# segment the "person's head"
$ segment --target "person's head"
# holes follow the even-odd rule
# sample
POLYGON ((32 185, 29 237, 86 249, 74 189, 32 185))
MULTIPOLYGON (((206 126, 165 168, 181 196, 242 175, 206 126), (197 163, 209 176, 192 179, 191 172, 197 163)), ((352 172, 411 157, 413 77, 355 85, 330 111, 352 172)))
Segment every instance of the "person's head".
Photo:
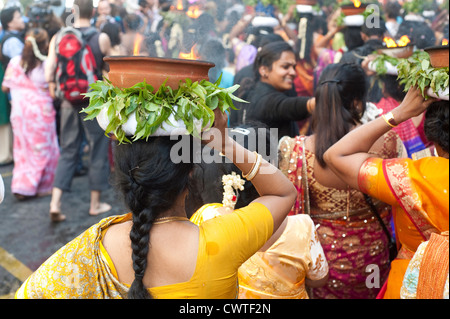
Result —
POLYGON ((397 76, 393 75, 391 75, 385 74, 387 75, 382 75, 378 76, 382 84, 383 89, 382 87, 383 95, 386 97, 390 97, 400 102, 405 98, 406 94, 404 91, 404 85, 399 83, 398 79, 397 81, 397 76))
POLYGON ((375 27, 370 25, 367 25, 367 23, 364 23, 361 27, 361 36, 364 41, 368 41, 370 39, 377 39, 382 40, 386 32, 386 29, 384 20, 380 17, 379 20, 379 27, 375 27))
POLYGON ((291 89, 295 78, 297 74, 295 70, 296 62, 295 54, 293 48, 287 43, 283 41, 277 42, 270 43, 261 48, 256 57, 254 64, 255 80, 270 84, 278 91, 286 91, 291 89))
POLYGON ((111 15, 111 5, 108 0, 100 0, 98 3, 97 9, 97 13, 98 15, 107 16, 111 15))
POLYGON ((134 14, 127 14, 124 19, 124 25, 126 30, 137 31, 143 26, 143 22, 140 16, 136 14, 132 13, 134 14))
POLYGON ((351 27, 346 27, 343 31, 345 44, 348 50, 349 51, 353 50, 358 47, 364 45, 364 40, 362 39, 361 32, 361 27, 357 27, 349 26, 351 27))
MULTIPOLYGON (((155 220, 164 212, 179 209, 177 200, 186 195, 191 173, 194 165, 191 157, 187 162, 175 163, 171 159, 171 151, 174 145, 181 140, 172 140, 168 137, 150 137, 148 141, 139 140, 130 144, 119 144, 115 150, 115 184, 122 194, 125 203, 132 213, 133 217, 133 224, 130 235, 132 250, 133 268, 135 272, 135 279, 130 288, 128 295, 129 299, 136 299, 151 298, 143 283, 143 279, 147 265, 147 257, 149 249, 150 231, 155 220)), ((192 146, 192 137, 190 141, 192 146)))
POLYGON ((427 138, 430 142, 434 143, 439 156, 448 158, 449 154, 449 101, 439 100, 440 101, 433 102, 428 108, 425 114, 424 131, 427 138))
POLYGON ((398 2, 390 1, 386 3, 385 8, 385 14, 388 19, 394 19, 394 20, 401 15, 401 11, 402 7, 398 2))
POLYGON ((20 8, 18 7, 9 7, 7 8, 2 10, 0 15, 0 19, 2 26, 3 30, 7 31, 21 31, 25 29, 25 23, 24 23, 20 8))
POLYGON ((106 33, 109 37, 111 42, 111 46, 113 47, 120 44, 121 43, 120 32, 121 31, 120 28, 119 24, 111 22, 107 22, 102 28, 102 32, 106 33))
POLYGON ((246 42, 256 47, 257 48, 261 47, 260 43, 261 39, 261 37, 274 33, 274 31, 273 27, 261 26, 255 27, 250 25, 246 31, 247 35, 246 42))
POLYGON ((401 24, 397 33, 397 37, 402 37, 400 36, 406 35, 410 38, 412 43, 419 49, 423 49, 432 46, 434 46, 436 41, 436 37, 432 29, 428 25, 428 24, 424 22, 414 21, 403 21, 401 24))
POLYGON ((25 38, 25 42, 22 54, 22 64, 24 67, 26 73, 28 74, 37 66, 44 61, 48 52, 49 37, 47 31, 41 28, 34 28, 29 30, 26 34, 25 38))
POLYGON ((226 65, 226 52, 221 41, 217 40, 219 39, 212 38, 205 43, 201 45, 199 51, 200 59, 206 61, 214 63, 215 67, 211 68, 208 73, 210 81, 215 83, 221 74, 223 69, 226 65))
POLYGON ((344 63, 340 64, 332 64, 326 67, 322 73, 315 93, 316 103, 315 109, 312 118, 312 128, 315 135, 315 154, 318 161, 324 168, 326 164, 323 159, 323 155, 328 148, 339 140, 351 130, 355 125, 360 123, 360 119, 365 111, 367 91, 366 76, 364 70, 358 65, 351 63, 344 63))
POLYGON ((73 10, 77 13, 79 13, 79 18, 82 19, 91 19, 93 15, 94 11, 93 2, 92 0, 74 0, 73 6, 73 10))

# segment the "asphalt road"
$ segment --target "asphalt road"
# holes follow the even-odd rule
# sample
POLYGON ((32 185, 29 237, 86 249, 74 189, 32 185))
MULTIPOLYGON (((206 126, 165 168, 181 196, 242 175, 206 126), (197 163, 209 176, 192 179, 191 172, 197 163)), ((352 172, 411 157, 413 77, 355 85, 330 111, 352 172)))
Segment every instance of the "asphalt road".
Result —
POLYGON ((49 216, 49 210, 50 196, 19 202, 11 193, 11 185, 13 165, 0 167, 0 173, 4 180, 6 192, 4 201, 0 206, 0 299, 11 298, 24 280, 34 271, 49 257, 61 247, 73 239, 85 230, 105 217, 113 215, 120 215, 126 212, 120 199, 113 187, 102 195, 102 200, 112 205, 113 209, 109 212, 98 216, 89 216, 89 210, 90 192, 89 192, 87 175, 74 178, 71 192, 64 193, 62 201, 62 211, 67 217, 66 221, 59 223, 51 223, 49 216))

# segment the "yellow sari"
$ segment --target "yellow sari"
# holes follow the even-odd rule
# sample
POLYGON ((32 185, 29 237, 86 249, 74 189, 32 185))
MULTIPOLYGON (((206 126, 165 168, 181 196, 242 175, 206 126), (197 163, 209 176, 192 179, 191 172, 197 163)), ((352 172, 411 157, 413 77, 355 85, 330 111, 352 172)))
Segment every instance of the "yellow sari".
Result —
POLYGON ((397 242, 400 247, 398 256, 391 264, 391 268, 383 297, 387 299, 400 299, 400 291, 404 275, 411 259, 421 243, 430 239, 431 234, 444 232, 449 230, 449 160, 439 157, 428 157, 415 161, 408 159, 395 159, 385 160, 372 158, 367 160, 362 166, 359 175, 359 186, 362 191, 388 204, 392 205, 397 242))
MULTIPOLYGON (((236 298, 238 294, 238 269, 242 263, 259 250, 272 235, 273 229, 273 219, 269 210, 263 205, 259 203, 253 203, 228 215, 220 220, 213 220, 203 223, 199 228, 199 248, 195 272, 189 281, 165 286, 147 288, 155 299, 227 299, 236 298)), ((129 286, 120 282, 111 259, 102 244, 102 239, 109 226, 116 223, 121 223, 132 219, 132 214, 105 218, 59 250, 45 262, 25 281, 16 293, 16 299, 70 299, 74 298, 85 299, 116 299, 127 298, 129 286)))

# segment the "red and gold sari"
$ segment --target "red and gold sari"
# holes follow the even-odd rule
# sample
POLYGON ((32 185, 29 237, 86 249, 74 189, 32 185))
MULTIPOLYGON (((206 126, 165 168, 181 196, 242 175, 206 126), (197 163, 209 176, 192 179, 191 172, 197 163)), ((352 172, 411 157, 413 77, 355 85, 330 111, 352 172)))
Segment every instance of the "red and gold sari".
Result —
MULTIPOLYGON (((305 149, 303 141, 305 137, 301 136, 296 138, 282 138, 279 147, 281 157, 279 166, 281 171, 291 180, 298 190, 298 197, 291 212, 292 214, 305 213, 309 214, 317 226, 317 232, 327 260, 329 265, 329 279, 325 287, 313 289, 312 299, 375 299, 381 286, 386 279, 389 271, 389 263, 388 240, 379 222, 366 202, 362 193, 356 190, 350 189, 341 190, 324 186, 315 179, 314 170, 315 154, 305 149), (377 265, 379 272, 379 284, 368 287, 366 281, 370 274, 367 270, 369 265, 377 265)), ((384 158, 391 158, 399 156, 402 144, 396 132, 390 132, 384 136, 383 147, 376 151, 377 156, 384 158)), ((378 212, 386 225, 390 227, 391 211, 390 206, 380 201, 374 201, 378 212)))
POLYGON ((397 239, 400 249, 398 256, 391 264, 391 268, 388 279, 379 298, 390 299, 400 299, 400 291, 404 275, 411 259, 421 243, 430 239, 431 234, 444 232, 449 230, 449 160, 441 157, 428 157, 415 161, 408 159, 398 159, 384 160, 377 158, 368 159, 361 168, 359 175, 359 186, 362 191, 372 196, 392 205, 397 239))

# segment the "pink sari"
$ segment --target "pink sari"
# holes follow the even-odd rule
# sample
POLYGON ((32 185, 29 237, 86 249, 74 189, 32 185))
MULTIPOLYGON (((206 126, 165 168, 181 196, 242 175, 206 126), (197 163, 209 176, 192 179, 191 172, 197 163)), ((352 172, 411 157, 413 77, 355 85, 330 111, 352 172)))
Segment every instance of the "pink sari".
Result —
POLYGON ((11 115, 10 119, 14 136, 13 152, 14 156, 14 165, 12 183, 12 193, 29 196, 50 192, 53 186, 54 176, 59 156, 59 149, 56 130, 55 112, 52 100, 46 88, 47 84, 44 79, 44 65, 39 65, 27 76, 20 64, 21 56, 12 59, 8 65, 2 85, 9 88, 11 93, 11 115))

